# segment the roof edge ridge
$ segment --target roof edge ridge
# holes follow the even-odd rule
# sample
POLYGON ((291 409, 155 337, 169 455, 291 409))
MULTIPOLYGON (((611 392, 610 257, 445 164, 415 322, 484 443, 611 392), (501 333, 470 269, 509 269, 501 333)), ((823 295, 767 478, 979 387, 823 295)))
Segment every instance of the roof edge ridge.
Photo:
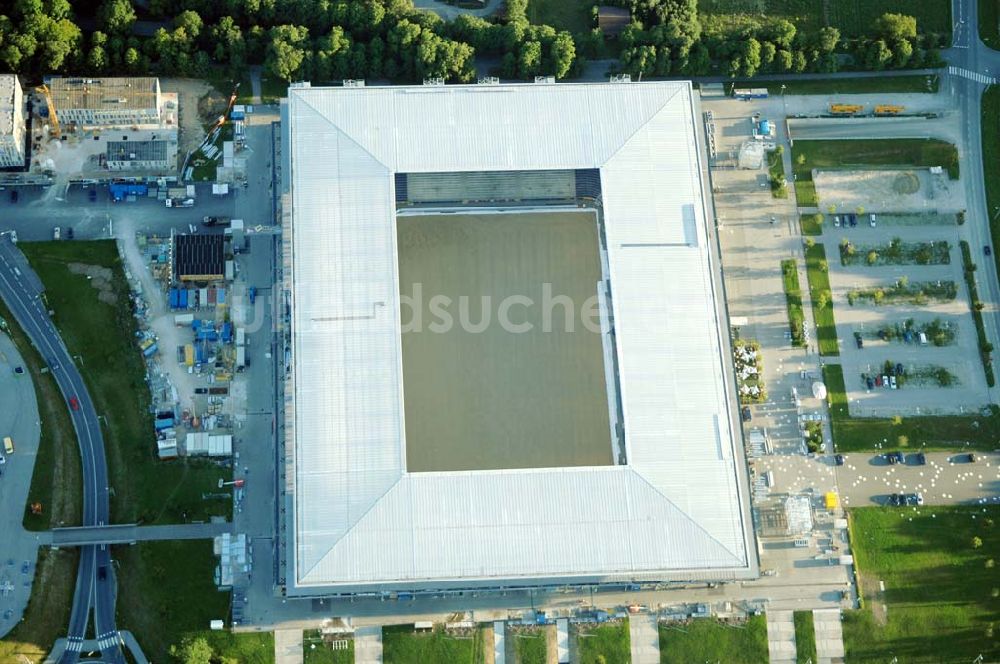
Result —
MULTIPOLYGON (((680 92, 684 87, 678 85, 656 110, 651 113, 642 123, 635 127, 633 131, 604 161, 600 167, 603 168, 621 152, 636 136, 641 131, 661 113, 662 113, 667 106, 680 92)), ((690 92, 693 89, 689 84, 686 89, 690 92)))
MULTIPOLYGON (((295 97, 298 101, 306 105, 315 113, 329 124, 340 136, 354 144, 360 150, 366 154, 375 162, 387 170, 387 172, 395 172, 395 169, 386 164, 384 161, 375 155, 366 147, 353 136, 343 129, 340 125, 336 123, 327 115, 313 104, 307 101, 307 96, 296 92, 295 97)), ((315 88, 304 88, 301 90, 312 90, 315 88)))

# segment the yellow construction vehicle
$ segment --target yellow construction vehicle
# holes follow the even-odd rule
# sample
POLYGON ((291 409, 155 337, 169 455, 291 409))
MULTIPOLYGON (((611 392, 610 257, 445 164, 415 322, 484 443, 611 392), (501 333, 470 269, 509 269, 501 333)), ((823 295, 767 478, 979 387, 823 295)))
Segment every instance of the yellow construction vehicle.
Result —
POLYGON ((35 92, 44 96, 47 105, 50 127, 50 134, 52 137, 61 138, 61 129, 50 90, 47 86, 43 84, 35 88, 35 92))
POLYGON ((863 109, 863 105, 851 104, 830 104, 829 109, 831 114, 838 115, 854 115, 860 113, 863 109))
POLYGON ((880 116, 893 115, 897 115, 901 113, 905 110, 905 107, 900 105, 877 105, 874 111, 875 115, 880 116))

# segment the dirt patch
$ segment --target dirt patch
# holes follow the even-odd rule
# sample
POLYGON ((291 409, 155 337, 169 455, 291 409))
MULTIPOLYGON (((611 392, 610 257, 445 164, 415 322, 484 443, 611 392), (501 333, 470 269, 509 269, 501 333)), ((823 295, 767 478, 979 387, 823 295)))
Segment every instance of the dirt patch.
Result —
POLYGON ((202 103, 203 98, 222 98, 221 94, 205 81, 194 79, 184 79, 169 78, 160 80, 163 92, 176 92, 178 96, 178 121, 179 129, 178 146, 179 154, 183 157, 198 147, 206 136, 204 126, 207 121, 214 121, 220 112, 215 112, 214 116, 203 118, 201 114, 212 110, 213 106, 211 102, 202 103))
POLYGON ((860 573, 860 586, 859 590, 863 593, 864 599, 871 608, 875 623, 879 626, 885 626, 887 622, 887 609, 883 595, 884 595, 879 589, 879 580, 871 575, 860 573))
POLYGON ((965 208, 963 187, 958 180, 949 180, 947 173, 933 173, 928 169, 886 169, 882 170, 816 170, 813 176, 819 203, 818 207, 823 211, 854 212, 914 212, 923 213, 957 211, 965 208))
POLYGON ((98 291, 98 298, 100 301, 110 305, 116 304, 117 300, 111 283, 112 273, 109 268, 79 263, 71 263, 66 266, 70 272, 74 274, 87 276, 91 282, 91 286, 98 291))

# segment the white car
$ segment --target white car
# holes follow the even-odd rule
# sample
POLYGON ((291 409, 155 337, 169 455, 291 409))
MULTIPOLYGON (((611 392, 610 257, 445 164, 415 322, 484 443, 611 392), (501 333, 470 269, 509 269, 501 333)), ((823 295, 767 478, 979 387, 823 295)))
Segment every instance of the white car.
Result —
POLYGON ((4 465, 6 462, 6 457, 2 454, 0 454, 0 465, 4 465))
POLYGON ((835 215, 834 218, 834 223, 835 227, 840 227, 841 223, 841 220, 839 215, 835 215))
POLYGON ((53 240, 57 240, 56 241, 60 240, 61 234, 61 229, 59 226, 55 226, 53 230, 53 240))

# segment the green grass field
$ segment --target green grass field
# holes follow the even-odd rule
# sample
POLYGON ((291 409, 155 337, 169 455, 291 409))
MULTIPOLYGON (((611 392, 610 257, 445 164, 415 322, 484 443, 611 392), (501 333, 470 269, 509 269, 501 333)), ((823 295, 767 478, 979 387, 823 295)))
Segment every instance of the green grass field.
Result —
POLYGON ((725 624, 713 619, 697 619, 681 625, 663 623, 659 624, 660 664, 689 664, 697 662, 738 662, 742 664, 767 664, 768 657, 766 618, 762 615, 750 617, 745 624, 738 626, 725 624))
POLYGON ((796 651, 797 661, 802 662, 817 660, 817 649, 815 635, 815 629, 813 615, 812 611, 794 611, 793 617, 795 632, 796 651))
MULTIPOLYGON (((71 354, 80 358, 78 365, 99 413, 105 418, 104 437, 113 496, 111 503, 112 521, 123 523, 180 523, 186 513, 189 520, 206 519, 212 515, 231 516, 231 504, 226 501, 205 501, 201 494, 214 491, 219 478, 229 479, 231 472, 206 461, 159 461, 156 457, 144 362, 134 341, 135 321, 131 313, 123 271, 114 241, 22 243, 21 247, 46 286, 46 298, 54 314, 54 320, 71 354), (105 267, 112 270, 111 288, 116 298, 115 305, 102 302, 88 277, 69 271, 73 263, 105 267)), ((177 641, 173 626, 185 624, 183 619, 164 621, 163 611, 181 611, 188 603, 207 610, 190 613, 196 616, 224 617, 229 596, 215 592, 211 579, 214 563, 209 542, 205 551, 202 542, 167 543, 177 547, 169 560, 143 553, 144 547, 167 546, 155 544, 121 548, 114 553, 121 566, 118 611, 122 626, 133 631, 151 658, 165 659, 165 647, 177 641), (199 576, 208 595, 189 594, 183 605, 177 603, 175 582, 165 583, 161 570, 177 564, 175 577, 199 576), (203 565, 205 577, 190 570, 203 565), (220 604, 212 605, 218 595, 220 604), (200 552, 201 560, 192 552, 200 552)), ((200 629, 208 623, 197 622, 200 629)))
POLYGON ((804 315, 802 305, 802 300, 797 267, 795 259, 789 259, 781 261, 782 276, 793 346, 800 347, 804 344, 804 315))
POLYGON ((905 436, 908 447, 916 449, 939 450, 967 449, 989 451, 996 449, 996 442, 1000 437, 1000 409, 995 408, 987 414, 940 416, 903 417, 898 419, 882 418, 850 418, 842 367, 838 364, 825 364, 823 371, 824 379, 828 392, 834 443, 838 452, 869 451, 877 449, 877 445, 889 444, 897 447, 901 436, 905 436))
POLYGON ((527 13, 530 23, 548 25, 558 30, 565 30, 575 34, 589 31, 595 23, 592 17, 591 9, 596 3, 591 0, 530 0, 528 4, 527 13))
POLYGON ((823 80, 776 80, 758 79, 739 81, 726 84, 726 90, 729 95, 733 87, 740 88, 752 87, 753 88, 766 87, 772 95, 782 95, 782 85, 785 85, 784 95, 817 95, 887 93, 893 92, 904 93, 937 93, 941 78, 937 75, 887 75, 882 76, 858 78, 834 78, 823 80))
POLYGON ((783 18, 790 21, 803 31, 814 32, 824 25, 832 25, 838 28, 844 36, 856 36, 870 34, 875 20, 884 13, 902 11, 917 18, 919 32, 951 32, 951 8, 947 0, 910 0, 904 7, 892 0, 841 0, 825 3, 821 0, 698 0, 700 17, 706 33, 727 35, 738 32, 744 28, 765 26, 770 19, 783 18))
MULTIPOLYGON (((990 217, 990 230, 993 247, 1000 247, 1000 195, 1000 86, 992 85, 984 93, 982 99, 981 127, 984 180, 987 202, 987 211, 990 217)), ((993 259, 1000 271, 1000 251, 993 251, 993 259)), ((980 8, 988 3, 980 2, 980 8)), ((994 0, 993 4, 1000 2, 1000 0, 994 0)))
POLYGON ((985 662, 1000 661, 1000 640, 991 632, 998 615, 997 609, 1000 568, 989 567, 987 561, 1000 550, 1000 532, 994 522, 1000 515, 998 506, 926 507, 902 510, 873 507, 851 510, 852 548, 866 601, 866 609, 845 612, 844 633, 847 661, 888 662, 896 658, 900 662, 971 662, 981 654, 985 662), (873 603, 887 606, 884 620, 875 618, 873 603), (973 548, 973 537, 981 538, 982 548, 973 548), (885 583, 885 595, 878 592, 880 581, 885 583))
MULTIPOLYGON (((612 464, 612 451, 600 332, 584 329, 579 312, 587 299, 595 296, 600 273, 596 219, 589 213, 504 214, 402 217, 397 221, 401 294, 412 294, 414 284, 422 284, 421 330, 403 331, 402 340, 407 452, 407 467, 410 472, 612 464), (551 295, 568 295, 575 311, 569 332, 565 306, 555 306, 546 332, 544 284, 551 284, 551 295), (518 303, 506 316, 514 325, 531 324, 531 331, 508 331, 498 322, 505 297, 527 296, 534 304, 518 303), (453 303, 443 309, 453 318, 451 326, 438 326, 444 319, 429 303, 442 295, 453 303), (474 331, 460 321, 490 323, 474 331)), ((404 305, 404 326, 417 324, 404 305)))
POLYGON ((516 658, 513 664, 546 664, 547 660, 546 632, 542 630, 536 630, 531 633, 508 634, 508 638, 513 638, 515 646, 515 654, 516 658))
POLYGON ((990 48, 996 50, 1000 50, 1000 0, 978 0, 978 19, 979 35, 984 44, 990 48))
POLYGON ((820 213, 812 213, 806 214, 800 216, 800 225, 803 236, 818 236, 823 234, 823 215, 820 213))
POLYGON ((833 307, 832 294, 829 280, 828 265, 824 245, 819 243, 805 249, 806 264, 812 310, 815 324, 817 328, 817 341, 820 354, 824 356, 839 356, 839 349, 833 307))
POLYGON ((423 664, 431 662, 447 662, 451 664, 479 664, 483 661, 484 647, 482 630, 476 630, 474 637, 470 638, 449 635, 439 627, 430 632, 415 632, 412 625, 388 626, 383 628, 383 664, 423 664))
POLYGON ((626 619, 616 624, 604 624, 590 629, 578 631, 576 635, 578 647, 578 664, 627 664, 631 659, 629 624, 626 619))

